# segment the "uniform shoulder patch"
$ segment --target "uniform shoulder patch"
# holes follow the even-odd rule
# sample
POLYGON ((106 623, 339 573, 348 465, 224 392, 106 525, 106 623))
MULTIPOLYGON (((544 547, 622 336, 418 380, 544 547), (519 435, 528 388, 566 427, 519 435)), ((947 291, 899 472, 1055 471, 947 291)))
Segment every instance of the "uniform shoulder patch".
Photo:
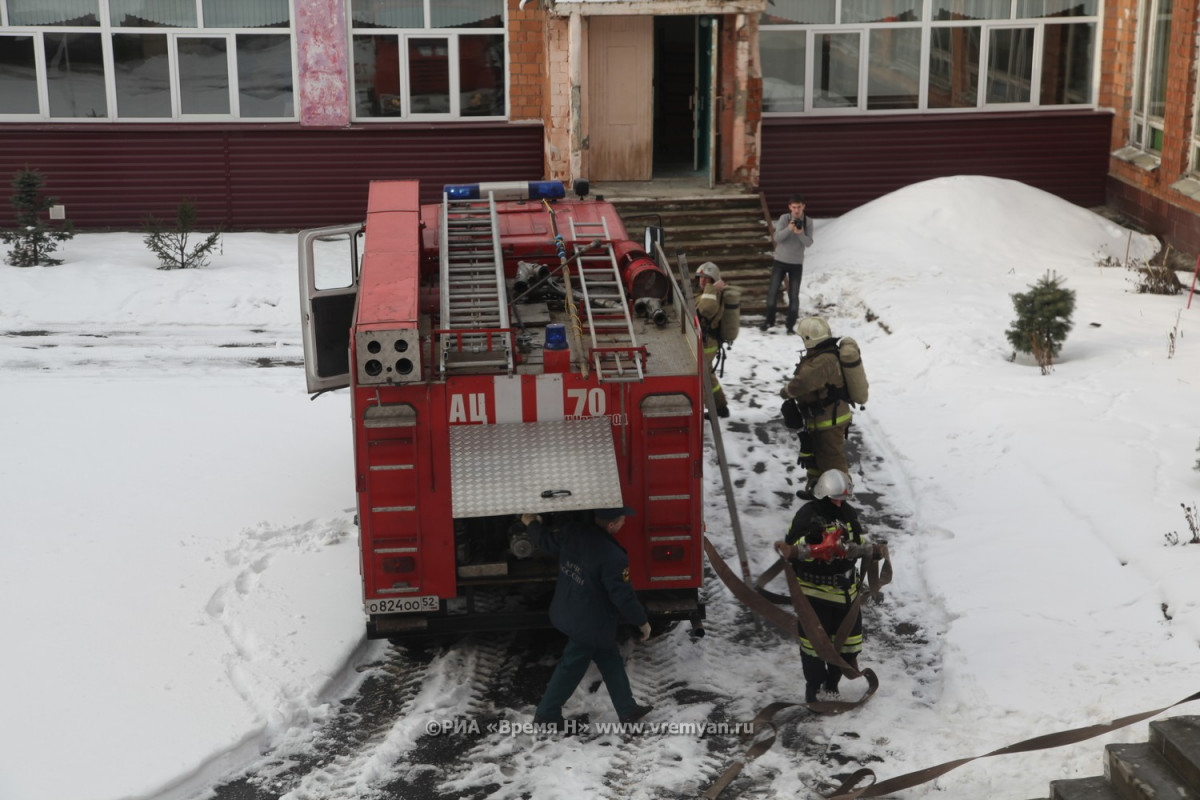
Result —
POLYGON ((629 567, 625 567, 622 571, 622 580, 627 583, 630 582, 630 572, 629 567))

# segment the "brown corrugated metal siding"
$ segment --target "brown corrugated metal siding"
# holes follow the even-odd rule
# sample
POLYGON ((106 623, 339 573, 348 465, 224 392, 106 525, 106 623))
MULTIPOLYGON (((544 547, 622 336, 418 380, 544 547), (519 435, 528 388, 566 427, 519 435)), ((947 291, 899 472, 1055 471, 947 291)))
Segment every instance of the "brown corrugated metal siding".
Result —
POLYGON ((837 216, 907 185, 938 177, 957 175, 981 175, 1018 180, 1085 207, 1104 205, 1113 113, 1091 110, 1032 114, 927 115, 879 118, 862 117, 794 119, 767 118, 762 125, 762 166, 760 182, 773 215, 785 211, 789 194, 803 192, 811 214, 821 217, 837 216))
MULTIPOLYGON (((66 206, 67 216, 80 229, 139 230, 147 213, 172 221, 180 201, 188 197, 197 205, 199 227, 223 226, 230 230, 286 230, 350 222, 364 218, 368 181, 378 179, 420 179, 422 202, 439 202, 443 183, 540 179, 544 171, 542 126, 525 124, 487 123, 393 127, 364 126, 332 130, 301 129, 296 126, 229 127, 182 126, 0 126, 0 178, 4 183, 25 166, 38 169, 48 178, 44 191, 66 206)), ((0 227, 13 225, 12 206, 0 201, 0 227)))

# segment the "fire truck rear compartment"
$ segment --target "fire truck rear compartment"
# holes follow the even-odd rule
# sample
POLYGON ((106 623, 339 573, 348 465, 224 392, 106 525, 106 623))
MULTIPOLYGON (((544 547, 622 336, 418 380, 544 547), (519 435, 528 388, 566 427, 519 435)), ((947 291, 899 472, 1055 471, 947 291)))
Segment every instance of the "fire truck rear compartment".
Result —
MULTIPOLYGON (((415 182, 372 182, 358 284, 336 301, 313 290, 312 265, 302 265, 302 294, 310 300, 308 319, 342 329, 343 350, 318 336, 305 337, 306 358, 321 356, 342 371, 352 388, 365 609, 372 638, 545 627, 557 573, 557 560, 537 550, 518 521, 521 514, 538 513, 551 525, 569 515, 628 503, 638 512, 618 537, 629 553, 630 579, 658 628, 686 618, 696 626, 705 614, 700 602, 703 450, 700 336, 677 281, 691 278, 629 237, 611 204, 583 199, 534 202, 533 188, 494 186, 465 194, 449 186, 440 205, 420 207, 415 182), (349 342, 344 327, 356 291, 349 342)), ((305 245, 300 255, 312 261, 317 247, 305 245)), ((309 388, 336 383, 319 375, 309 388)), ((359 241, 339 228, 328 231, 359 241)))
MULTIPOLYGON (((461 634, 520 629, 551 628, 548 610, 553 595, 558 569, 557 559, 534 546, 522 524, 510 515, 455 519, 455 543, 458 596, 442 601, 437 612, 429 614, 372 615, 368 628, 370 638, 410 639, 426 635, 461 634), (520 555, 526 544, 529 548, 527 555, 520 555)), ((653 590, 639 593, 657 634, 684 620, 691 622, 693 635, 703 635, 704 608, 695 589, 653 590)), ((547 514, 545 521, 548 527, 557 527, 589 512, 547 514)))

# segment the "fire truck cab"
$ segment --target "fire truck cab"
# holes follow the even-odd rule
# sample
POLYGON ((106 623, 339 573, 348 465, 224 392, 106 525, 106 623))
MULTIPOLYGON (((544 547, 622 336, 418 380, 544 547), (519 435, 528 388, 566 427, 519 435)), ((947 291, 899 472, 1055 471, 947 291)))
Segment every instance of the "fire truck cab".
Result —
POLYGON ((307 388, 311 392, 350 388, 364 605, 369 637, 400 639, 412 636, 549 626, 547 611, 558 570, 556 561, 534 547, 518 518, 524 513, 538 513, 552 529, 575 515, 624 504, 635 509, 618 536, 630 557, 630 579, 654 622, 701 621, 703 408, 699 329, 661 247, 630 239, 613 205, 579 191, 569 199, 561 181, 444 186, 441 204, 421 205, 416 181, 377 181, 370 184, 366 222, 299 233, 300 294, 307 388))

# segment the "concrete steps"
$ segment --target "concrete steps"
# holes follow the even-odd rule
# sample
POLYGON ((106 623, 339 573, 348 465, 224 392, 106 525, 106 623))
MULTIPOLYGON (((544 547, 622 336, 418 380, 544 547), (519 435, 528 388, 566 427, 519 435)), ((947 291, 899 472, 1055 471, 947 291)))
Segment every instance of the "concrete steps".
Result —
POLYGON ((743 313, 762 314, 765 310, 765 300, 773 259, 772 226, 763 195, 756 193, 729 193, 720 195, 621 198, 609 197, 621 216, 627 230, 635 240, 640 239, 640 231, 647 225, 662 223, 664 230, 664 249, 669 258, 675 260, 677 252, 683 252, 692 271, 707 260, 718 265, 725 280, 743 290, 741 305, 743 313))
POLYGON ((1200 716, 1180 716, 1150 723, 1150 741, 1142 743, 1106 745, 1104 760, 1104 775, 1079 779, 1051 781, 1049 800, 1200 800, 1200 716))

